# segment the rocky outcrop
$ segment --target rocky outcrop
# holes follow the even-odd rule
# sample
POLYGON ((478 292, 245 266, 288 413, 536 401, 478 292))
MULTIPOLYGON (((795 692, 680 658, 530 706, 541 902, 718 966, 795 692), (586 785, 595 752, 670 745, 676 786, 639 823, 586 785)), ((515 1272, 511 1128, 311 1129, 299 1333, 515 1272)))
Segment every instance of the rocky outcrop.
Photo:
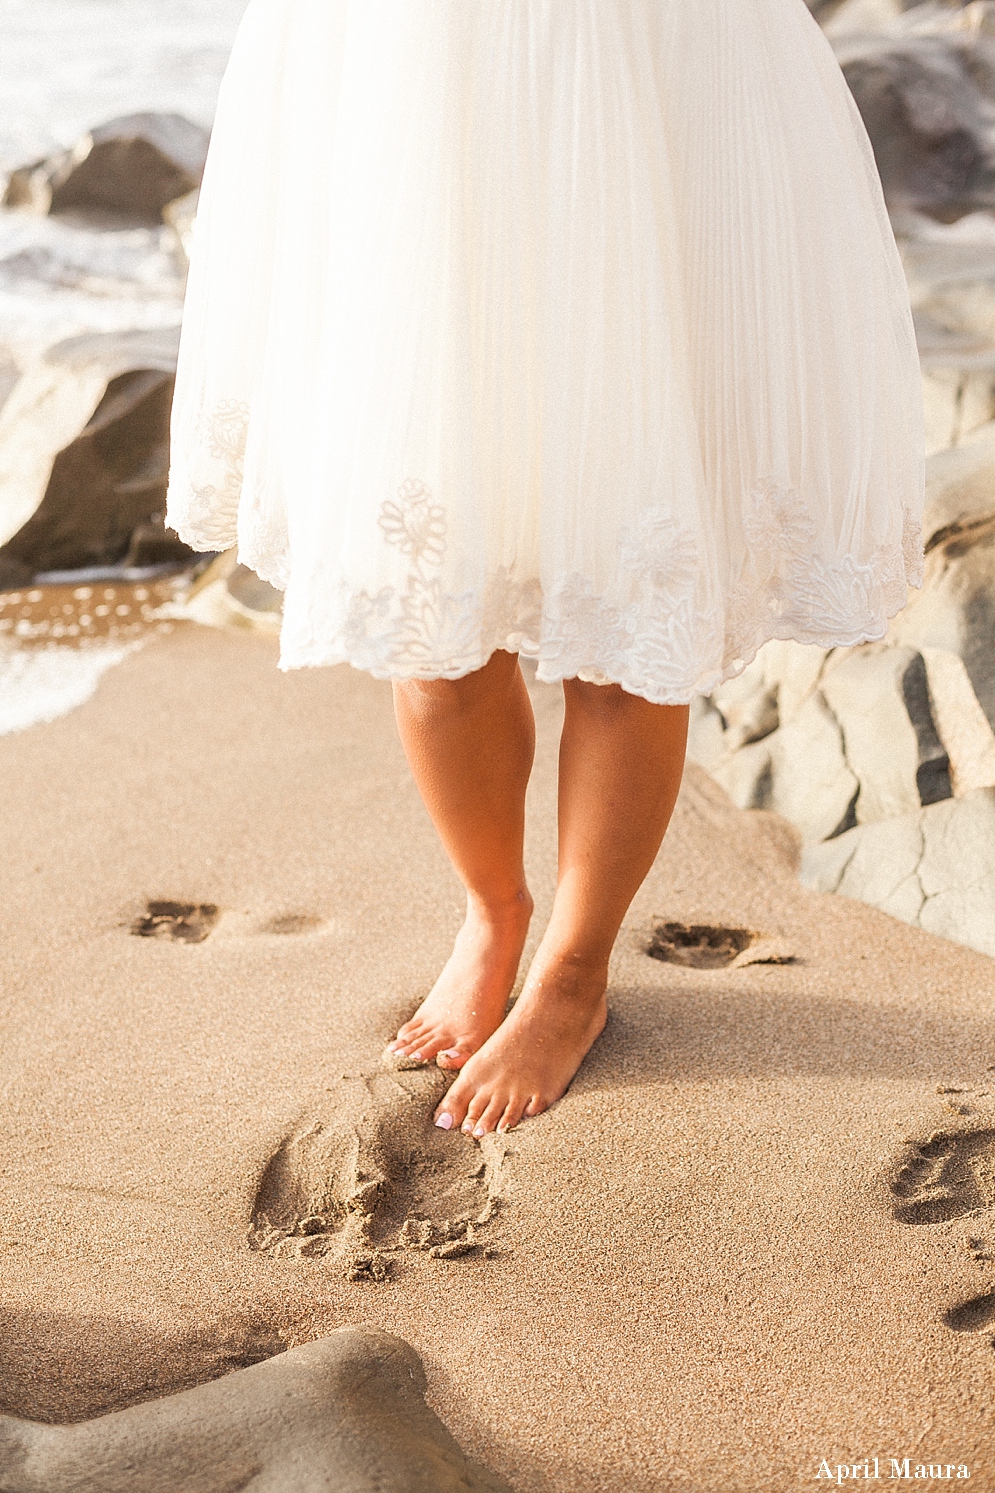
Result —
POLYGON ((803 881, 815 890, 840 893, 869 903, 909 923, 995 956, 995 788, 989 787, 906 814, 860 826, 827 843, 804 848, 801 872, 803 881))
POLYGON ((995 41, 987 35, 953 31, 938 35, 888 31, 838 39, 837 55, 868 130, 887 198, 892 206, 918 208, 949 220, 971 211, 995 206, 995 41))
POLYGON ((180 592, 170 612, 171 616, 217 628, 278 634, 282 624, 283 594, 237 561, 237 551, 233 549, 218 556, 196 577, 185 591, 180 592))
POLYGON ((209 132, 176 114, 142 113, 115 119, 90 131, 71 149, 12 172, 2 205, 44 214, 72 211, 88 214, 107 214, 147 223, 160 222, 164 207, 198 188, 202 177, 209 140, 209 132))
POLYGON ((836 0, 811 6, 831 40, 871 137, 909 280, 923 369, 928 453, 959 444, 995 416, 995 224, 988 210, 995 204, 995 0, 937 4, 906 0, 836 0))
POLYGON ((989 426, 971 444, 930 457, 924 530, 927 554, 924 586, 894 621, 884 642, 830 651, 791 643, 770 643, 740 676, 694 706, 689 754, 711 772, 741 808, 775 810, 796 825, 805 846, 804 874, 810 885, 851 895, 986 952, 995 953, 995 872, 983 850, 995 803, 995 426, 989 426))
POLYGON ((168 203, 163 209, 162 216, 167 225, 173 230, 184 261, 189 261, 192 246, 194 225, 199 202, 200 192, 198 188, 168 203))
POLYGON ((0 585, 21 585, 36 572, 114 564, 127 558, 133 565, 188 558, 192 552, 162 526, 169 458, 169 419, 178 335, 176 331, 81 336, 53 347, 24 374, 0 413, 0 585))

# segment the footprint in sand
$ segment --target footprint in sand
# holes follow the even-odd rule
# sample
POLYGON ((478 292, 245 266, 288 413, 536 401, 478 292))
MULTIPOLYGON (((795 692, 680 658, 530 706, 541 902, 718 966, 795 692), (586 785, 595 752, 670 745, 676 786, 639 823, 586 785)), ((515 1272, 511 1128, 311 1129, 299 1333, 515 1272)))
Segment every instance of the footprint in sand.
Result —
POLYGON ((995 1291, 970 1299, 947 1311, 943 1317, 944 1323, 954 1331, 975 1333, 985 1331, 995 1325, 995 1291))
POLYGON ((259 926, 258 932, 266 934, 274 934, 283 936, 307 934, 316 932, 324 926, 324 920, 317 916, 300 912, 281 914, 270 918, 259 926))
POLYGON ((890 1181, 891 1190, 898 1200, 893 1211, 897 1221, 912 1225, 927 1225, 946 1222, 966 1215, 995 1202, 995 1130, 983 1130, 938 1133, 911 1149, 890 1181))
MULTIPOLYGON (((897 1202, 893 1210, 897 1222, 917 1226, 941 1224, 973 1214, 995 1203, 995 1129, 938 1133, 908 1151, 889 1183, 897 1202)), ((995 1326, 995 1290, 964 1301, 946 1311, 941 1318, 947 1327, 959 1333, 983 1333, 995 1326)), ((971 1239, 966 1242, 974 1258, 980 1262, 988 1259, 981 1240, 971 1239)))
POLYGON ((716 925, 693 925, 677 922, 658 922, 654 926, 650 941, 645 950, 650 957, 665 962, 702 970, 741 968, 751 964, 791 964, 797 962, 796 954, 782 940, 749 929, 716 925))
POLYGON ((148 902, 144 911, 130 924, 130 932, 139 937, 163 939, 186 943, 200 943, 207 938, 220 917, 220 908, 214 904, 199 904, 162 900, 148 902))
POLYGON ((448 1083, 439 1070, 377 1071, 341 1080, 326 1113, 286 1137, 268 1161, 259 1183, 248 1234, 249 1248, 281 1258, 306 1259, 330 1256, 353 1281, 384 1280, 399 1258, 412 1252, 442 1261, 493 1254, 484 1234, 498 1209, 507 1145, 498 1137, 487 1137, 484 1144, 442 1132, 432 1124, 432 1114, 448 1083))

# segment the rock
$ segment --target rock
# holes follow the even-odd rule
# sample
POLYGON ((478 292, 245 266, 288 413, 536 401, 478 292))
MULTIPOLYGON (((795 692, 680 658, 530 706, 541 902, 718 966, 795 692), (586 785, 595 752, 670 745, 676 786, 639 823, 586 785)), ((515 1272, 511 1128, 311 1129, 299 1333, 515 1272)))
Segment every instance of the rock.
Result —
POLYGON ((171 611, 171 615, 208 626, 278 634, 282 624, 282 594, 237 561, 237 551, 233 549, 218 556, 200 574, 171 611))
POLYGON ((803 848, 801 877, 813 890, 838 893, 864 901, 907 922, 995 957, 995 788, 981 788, 960 799, 935 804, 906 815, 858 827, 830 843, 803 848))
POLYGON ((989 423, 975 433, 968 443, 932 456, 927 464, 927 480, 923 530, 924 544, 927 552, 950 539, 979 535, 986 526, 995 522, 995 423, 989 423))
POLYGON ((189 262, 192 245, 194 224, 199 203, 200 192, 198 188, 168 203, 162 210, 162 218, 173 230, 176 235, 180 250, 185 260, 189 262))
POLYGON ((843 733, 821 690, 815 690, 770 741, 772 767, 769 800, 765 806, 780 814, 798 829, 804 842, 826 839, 849 828, 853 822, 860 784, 844 752, 843 733))
POLYGON ((691 701, 687 755, 689 759, 697 763, 709 772, 718 767, 727 755, 724 737, 725 722, 710 697, 698 695, 691 701))
MULTIPOLYGON (((703 763, 740 808, 773 810, 791 822, 807 844, 840 835, 857 823, 891 817, 952 796, 949 754, 935 722, 926 661, 918 649, 877 644, 833 652, 780 643, 766 647, 737 683, 732 706, 722 690, 695 712, 690 755, 703 763), (775 725, 758 740, 741 740, 773 719, 775 725), (707 746, 702 745, 702 730, 708 731, 707 746)), ((979 766, 967 767, 967 757, 980 751, 976 732, 970 744, 957 747, 974 784, 979 766)))
POLYGON ((466 1493, 512 1493, 505 1483, 469 1459, 425 1400, 426 1380, 419 1356, 405 1341, 380 1330, 349 1327, 191 1390, 78 1424, 54 1427, 0 1416, 0 1484, 11 1493, 48 1493, 71 1488, 77 1493, 200 1493, 231 1493, 253 1485, 272 1493, 466 1493))
POLYGON ((995 42, 987 36, 954 31, 943 34, 901 34, 892 29, 874 34, 840 35, 836 41, 836 53, 870 136, 889 205, 917 208, 949 221, 975 209, 995 207, 995 42))
POLYGON ((132 531, 128 550, 123 563, 128 568, 143 568, 171 563, 182 565, 190 561, 193 553, 174 531, 165 526, 163 511, 158 511, 151 516, 148 521, 139 523, 132 531))
POLYGON ((860 34, 882 30, 890 26, 901 16, 903 7, 899 0, 841 0, 811 0, 810 7, 824 26, 827 34, 832 38, 854 34, 860 34))
POLYGON ((83 336, 55 346, 25 373, 0 414, 0 564, 31 572, 110 564, 156 551, 163 559, 189 557, 192 553, 152 518, 164 512, 169 450, 169 418, 178 334, 170 331, 83 336))
POLYGON ((923 659, 914 649, 867 645, 841 652, 828 663, 820 684, 828 705, 842 729, 846 761, 861 785, 855 808, 857 823, 866 823, 905 813, 951 795, 947 758, 932 720, 923 659))
POLYGON ((922 653, 927 673, 929 694, 937 730, 949 758, 951 783, 954 797, 962 797, 980 787, 995 787, 995 736, 974 691, 962 659, 957 654, 939 649, 924 648, 922 653))
POLYGON ((711 770, 713 776, 740 809, 768 809, 773 793, 773 772, 770 743, 766 740, 749 744, 724 759, 721 764, 711 770))
POLYGON ((89 132, 70 150, 12 172, 2 205, 44 214, 73 210, 88 213, 111 214, 148 223, 160 222, 164 207, 198 188, 202 177, 210 133, 176 114, 143 113, 117 118, 89 132))
POLYGON ((949 537, 934 543, 926 560, 924 586, 891 624, 888 642, 922 651, 933 649, 957 655, 962 661, 972 688, 990 726, 995 725, 995 518, 975 523, 956 521, 949 537))
POLYGON ((739 808, 775 811, 795 826, 805 842, 822 840, 849 827, 859 784, 846 762, 840 728, 819 691, 813 692, 785 725, 763 740, 736 751, 711 772, 739 808))
POLYGON ((972 438, 995 417, 995 375, 986 369, 979 371, 956 367, 924 368, 922 376, 925 434, 925 448, 927 456, 955 447, 972 438))
POLYGON ((763 658, 757 658, 738 675, 722 684, 713 694, 712 699, 725 724, 725 743, 727 751, 735 751, 747 744, 761 740, 776 730, 779 722, 777 682, 767 679, 763 658))
POLYGON ((892 218, 907 277, 922 368, 928 454, 963 443, 995 418, 995 219, 988 213, 971 213, 952 224, 938 223, 919 212, 893 211, 892 218))

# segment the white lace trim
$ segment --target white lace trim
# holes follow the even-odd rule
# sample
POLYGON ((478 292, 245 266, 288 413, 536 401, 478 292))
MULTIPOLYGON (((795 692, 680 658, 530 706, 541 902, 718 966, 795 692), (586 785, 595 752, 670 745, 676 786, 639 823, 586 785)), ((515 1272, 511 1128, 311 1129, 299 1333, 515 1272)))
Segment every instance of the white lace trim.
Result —
MULTIPOLYGON (((657 703, 686 703, 695 693, 707 693, 748 665, 764 642, 782 638, 834 648, 880 639, 922 576, 922 528, 906 510, 901 549, 884 544, 863 564, 846 555, 831 564, 820 551, 814 520, 801 495, 766 478, 758 482, 744 520, 744 554, 740 573, 728 596, 724 618, 695 606, 700 554, 695 534, 662 509, 653 509, 618 535, 618 566, 631 577, 630 600, 617 606, 597 593, 586 576, 576 573, 543 592, 538 580, 518 581, 503 567, 492 573, 484 588, 455 594, 445 590, 440 573, 447 547, 447 514, 423 482, 409 477, 377 515, 384 541, 408 558, 404 586, 356 591, 329 566, 321 590, 321 625, 300 641, 285 624, 282 669, 347 662, 381 678, 458 678, 480 667, 499 648, 537 658, 539 679, 551 681, 574 677, 614 683, 657 703)), ((216 407, 199 444, 216 466, 213 481, 170 496, 170 523, 194 549, 225 549, 238 542, 242 558, 265 579, 285 589, 289 581, 286 532, 241 502, 249 418, 247 404, 228 400, 216 407)))

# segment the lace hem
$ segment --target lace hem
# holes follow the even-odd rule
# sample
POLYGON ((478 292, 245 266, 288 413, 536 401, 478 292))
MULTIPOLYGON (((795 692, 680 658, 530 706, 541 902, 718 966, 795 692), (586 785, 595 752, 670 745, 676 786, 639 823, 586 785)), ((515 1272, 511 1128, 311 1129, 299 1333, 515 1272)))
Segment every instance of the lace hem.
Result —
MULTIPOLYGON (((901 542, 881 540, 863 563, 847 553, 833 560, 829 536, 819 533, 811 509, 797 491, 766 477, 757 482, 743 514, 739 572, 718 603, 707 598, 702 575, 706 568, 694 530, 660 507, 648 510, 637 524, 619 529, 616 545, 617 601, 608 600, 580 573, 561 578, 552 590, 498 568, 484 587, 460 593, 447 590, 444 579, 449 523, 447 511, 423 482, 411 477, 378 510, 380 543, 404 559, 404 581, 375 591, 356 588, 330 566, 310 567, 306 598, 290 590, 283 627, 282 669, 348 663, 381 678, 458 678, 481 667, 497 648, 537 659, 539 679, 553 681, 576 677, 615 684, 656 703, 682 704, 742 671, 765 643, 779 638, 830 648, 880 640, 922 576, 922 527, 904 504, 901 542)), ((242 494, 249 415, 247 405, 230 400, 215 408, 198 445, 210 457, 209 482, 187 486, 182 498, 171 485, 169 522, 195 550, 239 546, 241 556, 261 577, 286 590, 291 580, 285 523, 242 494)), ((897 504, 887 509, 893 531, 897 504)))
POLYGON ((663 510, 654 509, 618 536, 618 563, 630 599, 621 605, 606 601, 583 575, 573 575, 543 594, 538 581, 518 582, 503 568, 496 571, 482 593, 449 594, 438 575, 446 551, 447 515, 424 484, 410 478, 381 510, 378 524, 386 542, 408 558, 406 584, 372 593, 351 589, 340 576, 312 577, 311 589, 320 595, 319 609, 299 613, 293 597, 285 621, 281 669, 347 663, 381 678, 459 678, 481 667, 495 650, 504 649, 538 660, 538 679, 550 682, 576 677, 599 683, 614 683, 655 703, 685 704, 745 669, 763 644, 776 638, 836 648, 883 638, 890 618, 905 606, 909 584, 922 574, 920 527, 910 518, 905 521, 901 551, 882 544, 865 565, 847 556, 834 566, 816 552, 814 528, 796 493, 761 483, 747 522, 742 572, 723 613, 696 605, 701 568, 696 536, 663 510))

